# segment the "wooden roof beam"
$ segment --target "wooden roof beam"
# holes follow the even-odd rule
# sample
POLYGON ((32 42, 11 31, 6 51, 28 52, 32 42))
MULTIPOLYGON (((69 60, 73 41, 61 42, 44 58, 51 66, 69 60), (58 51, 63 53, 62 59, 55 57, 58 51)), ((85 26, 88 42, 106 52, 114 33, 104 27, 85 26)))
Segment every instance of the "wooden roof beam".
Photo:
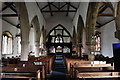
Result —
MULTIPOLYGON (((46 5, 42 8, 41 7, 41 11, 49 6, 48 4, 46 5)), ((49 4, 52 4, 54 2, 49 2, 49 4)))
POLYGON ((100 23, 96 21, 96 23, 100 26, 102 25, 100 23))
POLYGON ((76 10, 77 10, 77 8, 71 4, 68 3, 70 2, 65 2, 72 7, 76 10))
POLYGON ((64 5, 59 8, 59 10, 63 8, 63 7, 67 5, 67 3, 64 4, 64 5))
POLYGON ((0 16, 5 17, 18 17, 18 14, 4 14, 0 15, 0 16))
POLYGON ((0 12, 1 12, 8 8, 8 6, 6 6, 3 8, 2 9, 0 12))
POLYGON ((16 25, 3 18, 1 19, 10 24, 11 24, 11 25, 16 27, 16 25))
MULTIPOLYGON (((52 12, 68 12, 68 10, 52 10, 52 12)), ((45 10, 41 12, 47 12, 45 13, 51 12, 49 10, 45 10)), ((76 12, 78 10, 69 10, 69 12, 76 12)))
MULTIPOLYGON (((3 8, 2 9, 0 12, 1 12, 8 8, 10 6, 7 5, 3 8)), ((13 3, 10 3, 11 6, 13 3)))
POLYGON ((14 11, 16 14, 17 12, 18 11, 14 8, 12 6, 13 3, 10 3, 6 2, 4 4, 10 7, 10 9, 14 11))
POLYGON ((67 11, 66 16, 68 16, 70 7, 70 1, 67 6, 67 9, 68 13, 67 11))
POLYGON ((50 11, 51 16, 53 16, 52 9, 50 3, 48 1, 48 4, 50 11))
POLYGON ((113 19, 105 23, 98 27, 101 27, 109 23, 114 20, 116 19, 114 17, 113 19))
POLYGON ((52 5, 59 10, 59 8, 55 5, 53 3, 50 5, 52 5))
POLYGON ((98 14, 98 16, 111 16, 112 18, 113 14, 109 14, 103 13, 102 14, 98 14))
POLYGON ((98 12, 101 13, 103 12, 109 7, 105 6, 98 12))

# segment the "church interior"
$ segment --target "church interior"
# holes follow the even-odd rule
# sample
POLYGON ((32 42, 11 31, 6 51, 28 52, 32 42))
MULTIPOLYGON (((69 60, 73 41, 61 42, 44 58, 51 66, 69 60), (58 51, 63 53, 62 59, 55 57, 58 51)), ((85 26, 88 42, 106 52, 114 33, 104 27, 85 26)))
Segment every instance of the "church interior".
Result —
POLYGON ((0 32, 0 79, 3 80, 54 80, 58 79, 69 80, 120 80, 120 21, 120 2, 112 2, 108 1, 102 2, 78 2, 58 1, 51 1, 41 2, 34 0, 31 2, 26 1, 22 2, 0 2, 0 32))

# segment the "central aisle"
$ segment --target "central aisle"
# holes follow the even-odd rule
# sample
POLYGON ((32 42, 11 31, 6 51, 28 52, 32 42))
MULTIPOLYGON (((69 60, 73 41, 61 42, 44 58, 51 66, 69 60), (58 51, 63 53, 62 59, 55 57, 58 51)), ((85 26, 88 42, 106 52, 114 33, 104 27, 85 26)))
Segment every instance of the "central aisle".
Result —
POLYGON ((59 78, 66 80, 67 80, 66 73, 67 75, 66 69, 65 62, 64 64, 63 56, 61 55, 56 55, 55 60, 54 60, 51 74, 50 80, 61 79, 59 78))

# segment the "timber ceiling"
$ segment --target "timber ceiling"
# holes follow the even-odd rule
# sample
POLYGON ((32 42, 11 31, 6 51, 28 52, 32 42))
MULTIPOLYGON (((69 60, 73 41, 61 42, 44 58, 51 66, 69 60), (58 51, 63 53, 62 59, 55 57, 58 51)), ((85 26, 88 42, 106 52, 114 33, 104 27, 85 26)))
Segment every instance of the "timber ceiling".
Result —
MULTIPOLYGON (((75 13, 76 13, 80 3, 78 2, 36 2, 37 5, 41 11, 45 19, 48 19, 46 18, 51 17, 57 14, 58 13, 64 14, 65 15, 71 18, 72 20, 74 17, 75 13)), ((3 3, 2 4, 2 10, 1 8, 0 12, 2 16, 2 20, 3 20, 14 26, 18 27, 19 28, 20 26, 17 11, 15 6, 13 2, 5 2, 3 3)), ((98 17, 96 23, 96 27, 99 28, 114 20, 114 18, 113 14, 114 10, 111 4, 108 1, 107 3, 103 2, 104 3, 101 3, 99 10, 98 17)))

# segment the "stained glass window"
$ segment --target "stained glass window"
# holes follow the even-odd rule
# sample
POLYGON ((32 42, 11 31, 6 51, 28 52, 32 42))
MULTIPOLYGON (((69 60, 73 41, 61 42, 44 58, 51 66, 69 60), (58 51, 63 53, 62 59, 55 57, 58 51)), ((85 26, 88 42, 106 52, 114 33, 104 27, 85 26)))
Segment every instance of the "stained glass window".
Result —
POLYGON ((95 43, 96 41, 95 46, 95 51, 100 51, 101 47, 100 43, 101 45, 101 41, 100 36, 101 35, 97 34, 95 36, 95 43))

